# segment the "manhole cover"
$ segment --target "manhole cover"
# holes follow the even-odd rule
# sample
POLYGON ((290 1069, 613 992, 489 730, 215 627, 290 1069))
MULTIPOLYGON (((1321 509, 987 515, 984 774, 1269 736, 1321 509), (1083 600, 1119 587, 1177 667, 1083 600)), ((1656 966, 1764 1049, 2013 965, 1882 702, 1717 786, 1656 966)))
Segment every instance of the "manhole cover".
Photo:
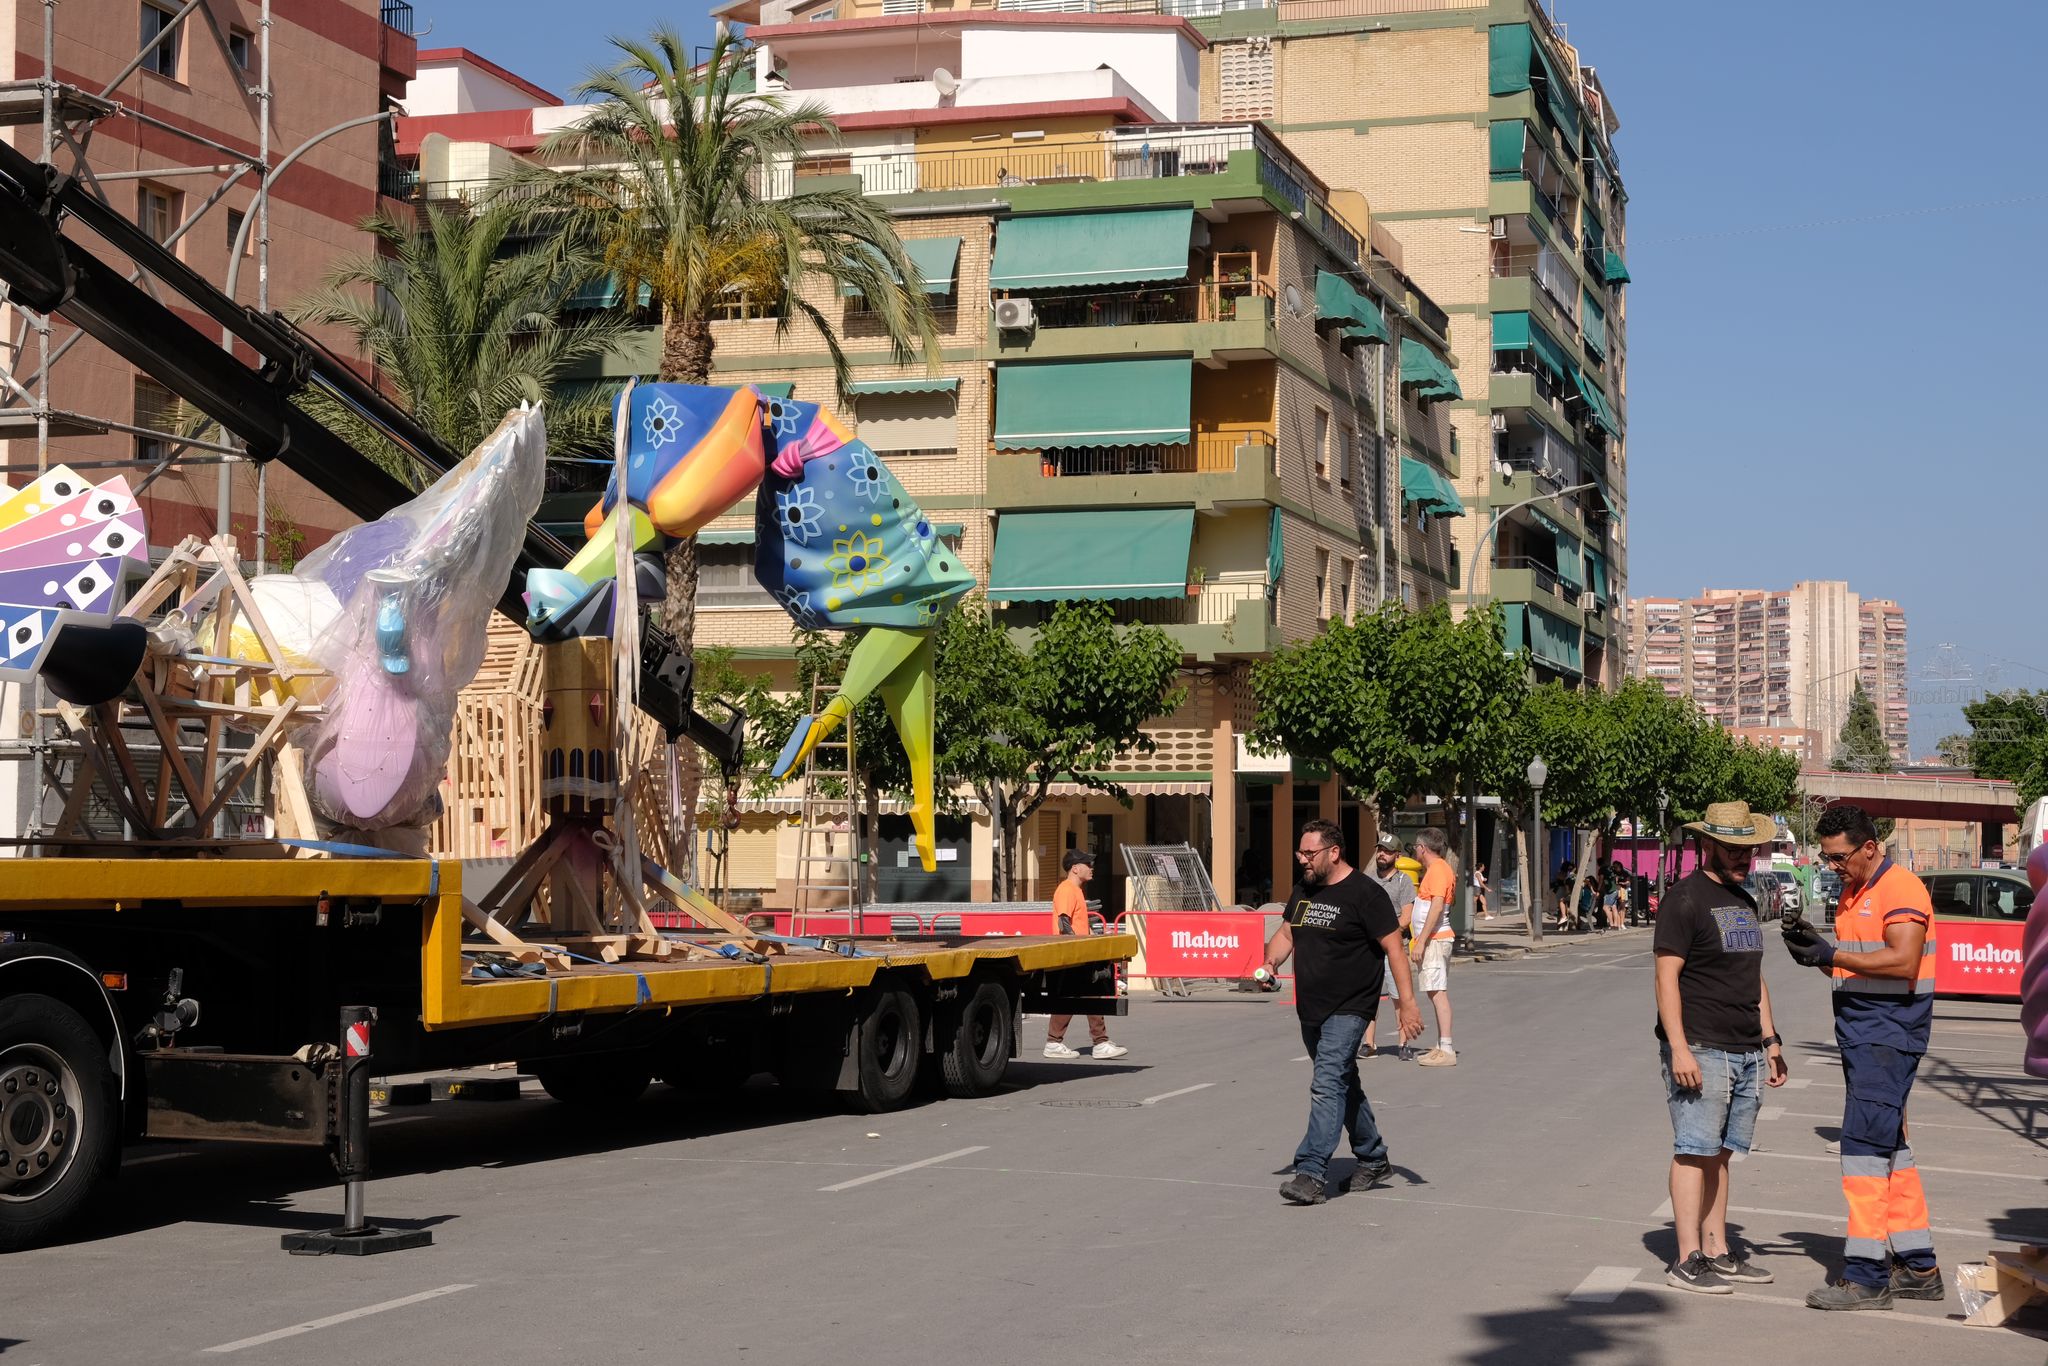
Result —
POLYGON ((1057 1108, 1142 1108, 1142 1102, 1127 1100, 1048 1100, 1040 1102, 1040 1105, 1057 1108))

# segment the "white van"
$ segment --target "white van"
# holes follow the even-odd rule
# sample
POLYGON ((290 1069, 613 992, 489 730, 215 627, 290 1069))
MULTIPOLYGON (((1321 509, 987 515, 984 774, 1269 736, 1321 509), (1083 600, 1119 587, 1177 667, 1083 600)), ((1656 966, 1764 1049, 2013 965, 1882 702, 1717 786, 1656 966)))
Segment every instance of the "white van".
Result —
POLYGON ((2048 840, 2048 797, 2035 800, 2025 811, 2020 822, 2016 857, 2014 861, 2021 867, 2025 866, 2033 849, 2048 840))

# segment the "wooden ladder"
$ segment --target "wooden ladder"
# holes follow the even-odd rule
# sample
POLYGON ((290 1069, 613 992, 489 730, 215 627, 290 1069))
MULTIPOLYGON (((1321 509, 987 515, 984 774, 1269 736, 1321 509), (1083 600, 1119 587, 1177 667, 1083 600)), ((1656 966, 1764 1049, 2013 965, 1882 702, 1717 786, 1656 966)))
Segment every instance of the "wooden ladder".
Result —
MULTIPOLYGON (((856 805, 853 720, 850 714, 840 728, 813 747, 805 761, 801 806, 792 933, 800 937, 808 933, 808 917, 821 912, 845 910, 848 933, 855 931, 854 908, 858 900, 861 858, 856 805), (842 796, 831 796, 826 785, 836 783, 842 796)), ((839 685, 820 680, 811 684, 808 715, 817 716, 839 685)))

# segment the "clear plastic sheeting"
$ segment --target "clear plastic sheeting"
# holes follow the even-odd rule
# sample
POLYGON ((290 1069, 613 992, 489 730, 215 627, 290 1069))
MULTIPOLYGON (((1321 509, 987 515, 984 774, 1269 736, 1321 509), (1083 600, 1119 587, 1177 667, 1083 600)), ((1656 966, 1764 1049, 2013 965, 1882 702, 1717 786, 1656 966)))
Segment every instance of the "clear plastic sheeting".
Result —
POLYGON ((437 790, 448 759, 458 692, 472 680, 486 652, 488 624, 543 491, 546 437, 540 410, 512 411, 478 450, 417 497, 377 520, 346 530, 301 562, 291 576, 268 576, 267 607, 283 609, 287 599, 326 619, 294 623, 288 634, 309 642, 309 654, 335 680, 322 716, 306 739, 313 805, 319 817, 347 829, 372 830, 425 823, 437 815, 437 790), (305 585, 297 596, 275 581, 286 577, 305 585))

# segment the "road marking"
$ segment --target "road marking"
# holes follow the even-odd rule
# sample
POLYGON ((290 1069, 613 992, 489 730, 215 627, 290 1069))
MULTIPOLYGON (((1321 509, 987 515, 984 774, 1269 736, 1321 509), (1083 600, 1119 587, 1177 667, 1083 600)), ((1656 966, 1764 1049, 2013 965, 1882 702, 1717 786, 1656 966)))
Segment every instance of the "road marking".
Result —
MULTIPOLYGON (((2012 1173, 1916 1164, 1919 1171, 1950 1174, 2041 1182, 2044 1178, 2038 1173, 2012 1173)), ((1797 1160, 1838 1164, 1839 1156, 1768 1152, 1762 1155, 1787 1160, 1797 1160)))
POLYGON ((1813 1084, 1814 1079, 1810 1077, 1794 1077, 1786 1079, 1783 1084, 1786 1089, 1806 1089, 1813 1084))
MULTIPOLYGON (((1729 1205, 1730 1212, 1793 1218, 1806 1218, 1822 1220, 1837 1224, 1847 1223, 1846 1215, 1763 1207, 1741 1207, 1729 1205)), ((1973 1229, 1944 1226, 1930 1226, 1930 1231, 1968 1238, 1986 1239, 1989 1225, 1988 1220, 1985 1226, 1973 1229)), ((2048 1235, 2029 1233, 2014 1235, 2000 1235, 2000 1242, 2029 1243, 2038 1244, 2048 1240, 2048 1235)))
POLYGON ((203 1349, 209 1353, 229 1353, 314 1331, 364 1317, 405 1307, 473 1288, 471 1284, 457 1283, 310 1321, 256 1336, 203 1349))
POLYGON ((1201 1083, 1140 1100, 1140 1105, 1151 1106, 1163 1101, 1212 1087, 1215 1083, 1201 1083))
POLYGON ((126 1158, 122 1162, 122 1166, 138 1165, 173 1160, 190 1157, 197 1154, 192 1151, 152 1154, 126 1158))
POLYGON ((1611 1303, 1630 1287, 1637 1277, 1639 1269, 1634 1267, 1601 1266, 1596 1268, 1566 1297, 1568 1302, 1593 1303, 1611 1303))
POLYGON ((872 1173, 819 1189, 823 1193, 838 1192, 915 1170, 924 1168, 987 1150, 987 1145, 979 1145, 872 1173))
MULTIPOLYGON (((1970 1329, 1969 1325, 1959 1321, 1913 1314, 1895 1313, 1884 1316, 1884 1324, 1909 1323, 1940 1329, 1970 1329)), ((1733 1291, 1726 1295, 1712 1297, 1763 1303, 1804 1310, 1808 1308, 1802 1299, 1749 1292, 1733 1291)), ((1663 1291, 1676 1295, 1697 1297, 1696 1293, 1672 1285, 1646 1282, 1644 1288, 1663 1291)))
MULTIPOLYGON (((2039 1147, 2034 1141, 1989 1124, 1964 1125, 1927 1121, 1915 1118, 1909 1121, 1909 1129, 1928 1128, 1953 1130, 1980 1134, 1987 1137, 2004 1137, 2013 1138, 2032 1147, 2039 1147)), ((1785 1111, 1788 1115, 1801 1118, 1816 1118, 1840 1122, 1842 1116, 1838 1114, 1817 1112, 1797 1112, 1785 1111)))
POLYGON ((1293 1062, 1299 1062, 1310 1061, 1311 1059, 1310 1055, 1301 1055, 1290 1060, 1293 1062))
POLYGON ((1667 1197, 1652 1213, 1652 1219, 1671 1220, 1675 1218, 1675 1213, 1672 1201, 1667 1197))
POLYGON ((1783 1117, 1785 1112, 1784 1107, 1777 1105, 1766 1105, 1760 1107, 1757 1118, 1761 1121, 1772 1121, 1783 1117))

